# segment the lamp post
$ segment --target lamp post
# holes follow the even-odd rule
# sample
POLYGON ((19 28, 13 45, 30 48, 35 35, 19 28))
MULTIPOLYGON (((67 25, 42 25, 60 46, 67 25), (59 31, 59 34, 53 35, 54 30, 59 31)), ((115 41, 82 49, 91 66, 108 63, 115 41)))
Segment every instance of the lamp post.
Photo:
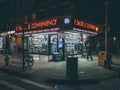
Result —
POLYGON ((104 68, 109 69, 110 67, 110 60, 109 56, 108 43, 108 6, 109 0, 105 0, 105 49, 106 55, 106 59, 104 63, 104 68))

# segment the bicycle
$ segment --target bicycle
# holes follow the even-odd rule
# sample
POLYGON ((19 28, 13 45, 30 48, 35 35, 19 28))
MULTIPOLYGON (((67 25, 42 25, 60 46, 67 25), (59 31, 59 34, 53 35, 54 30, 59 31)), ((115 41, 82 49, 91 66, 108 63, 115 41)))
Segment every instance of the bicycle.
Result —
POLYGON ((17 53, 12 53, 12 55, 11 59, 10 59, 10 56, 9 58, 11 61, 12 58, 12 61, 10 62, 12 65, 13 66, 18 66, 18 67, 22 65, 24 70, 26 68, 30 68, 34 65, 34 61, 33 56, 31 56, 28 50, 25 50, 24 53, 24 61, 23 58, 23 53, 19 53, 15 54, 17 53))
MULTIPOLYGON (((25 51, 24 57, 24 61, 25 67, 26 65, 29 66, 31 68, 33 66, 34 62, 33 55, 32 57, 28 51, 25 51)), ((21 62, 22 61, 21 63, 23 63, 23 58, 22 58, 21 62)))

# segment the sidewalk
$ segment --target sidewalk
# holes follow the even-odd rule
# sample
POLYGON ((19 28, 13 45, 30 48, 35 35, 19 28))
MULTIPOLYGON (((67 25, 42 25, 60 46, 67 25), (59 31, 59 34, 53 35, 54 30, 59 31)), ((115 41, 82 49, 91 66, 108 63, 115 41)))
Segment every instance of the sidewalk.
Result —
MULTIPOLYGON (((40 80, 44 81, 48 81, 49 82, 51 80, 69 80, 69 79, 66 75, 66 61, 55 62, 51 61, 53 62, 48 62, 48 57, 46 56, 41 56, 41 57, 40 61, 37 55, 34 57, 35 61, 35 62, 32 68, 33 69, 27 69, 24 71, 22 70, 22 66, 18 65, 19 66, 11 64, 8 66, 4 66, 4 63, 3 56, 0 62, 0 68, 2 71, 6 71, 13 74, 15 73, 15 74, 25 77, 30 77, 31 79, 39 82, 40 80)), ((117 72, 112 70, 104 69, 103 66, 98 66, 98 61, 97 56, 94 55, 93 57, 93 61, 87 61, 86 58, 80 57, 79 55, 78 62, 78 76, 77 80, 87 80, 88 83, 88 80, 103 80, 108 79, 117 75, 117 72)))

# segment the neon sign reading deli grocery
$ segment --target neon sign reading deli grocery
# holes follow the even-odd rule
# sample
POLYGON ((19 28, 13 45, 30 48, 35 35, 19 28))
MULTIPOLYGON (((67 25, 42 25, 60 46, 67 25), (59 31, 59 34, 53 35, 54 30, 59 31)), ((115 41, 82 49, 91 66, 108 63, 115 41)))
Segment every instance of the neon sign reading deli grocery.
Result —
POLYGON ((92 29, 90 30, 95 30, 95 32, 97 27, 98 29, 98 27, 92 24, 87 23, 76 19, 74 19, 74 25, 79 26, 85 28, 92 29))
MULTIPOLYGON (((23 30, 28 30, 33 29, 45 27, 51 26, 55 26, 57 23, 57 18, 53 18, 55 19, 45 20, 47 21, 41 21, 34 23, 30 24, 32 25, 28 24, 27 27, 27 29, 26 28, 23 30)), ((22 28, 24 27, 18 26, 16 27, 16 31, 20 31, 24 29, 22 28)))

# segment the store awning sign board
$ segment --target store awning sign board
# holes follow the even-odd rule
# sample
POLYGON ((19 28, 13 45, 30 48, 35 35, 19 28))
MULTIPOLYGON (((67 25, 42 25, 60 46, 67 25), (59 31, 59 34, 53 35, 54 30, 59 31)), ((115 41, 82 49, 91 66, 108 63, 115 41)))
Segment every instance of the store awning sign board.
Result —
POLYGON ((97 35, 97 32, 94 32, 82 29, 77 28, 73 28, 73 31, 77 31, 90 34, 97 35))
POLYGON ((66 30, 64 31, 69 30, 73 30, 73 28, 77 28, 81 30, 77 30, 80 31, 82 30, 83 33, 83 31, 87 33, 87 32, 94 33, 98 33, 96 32, 100 29, 95 25, 76 19, 76 18, 69 17, 65 16, 67 17, 57 17, 53 18, 40 21, 29 24, 28 24, 26 28, 21 27, 23 26, 18 25, 16 28, 16 33, 19 33, 23 31, 24 29, 24 31, 29 33, 29 32, 33 31, 31 32, 37 32, 35 31, 40 32, 41 32, 45 31, 43 32, 51 31, 52 28, 58 28, 59 26, 60 30, 66 30), (51 29, 49 30, 46 29, 51 29), (38 31, 39 30, 41 31, 38 31))
POLYGON ((21 26, 20 25, 16 26, 16 31, 18 31, 27 30, 40 28, 52 26, 56 26, 57 22, 57 18, 53 18, 53 19, 46 20, 37 22, 30 24, 27 25, 27 28, 25 28, 21 26))
MULTIPOLYGON (((25 32, 23 33, 26 34, 33 34, 38 33, 49 32, 58 31, 62 29, 58 27, 58 28, 45 29, 40 30, 36 30, 25 32)), ((22 33, 20 32, 17 33, 16 31, 15 35, 22 35, 22 33)))
POLYGON ((90 24, 86 22, 81 21, 77 19, 74 19, 74 25, 77 26, 85 28, 92 30, 96 32, 97 29, 98 31, 98 27, 92 24, 90 24))

